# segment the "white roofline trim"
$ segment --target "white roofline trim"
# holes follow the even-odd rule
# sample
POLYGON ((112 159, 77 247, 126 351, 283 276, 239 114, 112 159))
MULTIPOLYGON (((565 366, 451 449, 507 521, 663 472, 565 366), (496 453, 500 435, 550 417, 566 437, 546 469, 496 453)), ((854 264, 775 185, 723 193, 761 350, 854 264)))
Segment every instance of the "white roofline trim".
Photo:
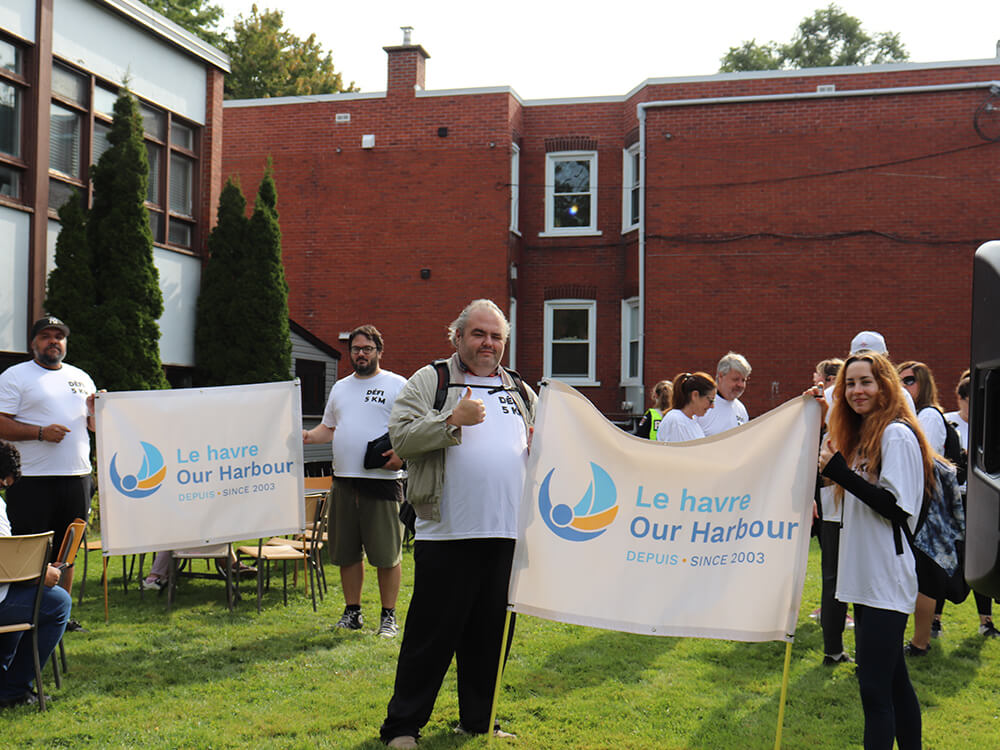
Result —
POLYGON ((342 93, 259 98, 253 99, 238 99, 226 100, 222 103, 224 108, 239 108, 263 106, 273 106, 297 104, 305 104, 386 98, 386 92, 346 92, 342 93))
POLYGON ((228 55, 137 0, 95 0, 99 3, 126 17, 160 37, 200 59, 220 69, 226 73, 231 72, 230 59, 228 55))
POLYGON ((903 87, 846 90, 829 92, 807 92, 763 94, 759 95, 680 99, 642 102, 637 104, 637 110, 665 107, 698 106, 721 104, 810 99, 842 98, 864 96, 911 94, 978 89, 994 86, 1000 86, 1000 82, 993 80, 984 81, 903 87))

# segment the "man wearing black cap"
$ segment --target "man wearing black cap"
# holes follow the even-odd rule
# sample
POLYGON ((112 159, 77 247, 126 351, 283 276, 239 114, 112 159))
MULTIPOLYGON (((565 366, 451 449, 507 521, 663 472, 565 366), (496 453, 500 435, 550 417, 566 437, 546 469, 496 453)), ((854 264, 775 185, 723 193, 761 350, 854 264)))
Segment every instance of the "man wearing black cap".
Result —
MULTIPOLYGON (((21 454, 22 478, 7 490, 7 510, 14 534, 25 534, 54 531, 53 546, 56 553, 68 525, 76 518, 88 518, 92 492, 89 431, 94 429, 93 414, 94 382, 83 370, 63 362, 66 352, 69 329, 59 318, 48 316, 34 322, 30 346, 34 359, 10 367, 0 374, 0 438, 13 442, 21 454)), ((67 570, 62 584, 68 590, 71 583, 71 570, 67 570)))

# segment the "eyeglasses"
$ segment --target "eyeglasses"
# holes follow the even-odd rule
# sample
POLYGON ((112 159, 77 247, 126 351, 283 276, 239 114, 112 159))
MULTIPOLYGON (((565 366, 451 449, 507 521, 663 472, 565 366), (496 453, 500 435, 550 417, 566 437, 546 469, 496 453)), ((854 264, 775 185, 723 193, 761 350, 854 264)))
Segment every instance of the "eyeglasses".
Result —
POLYGON ((708 401, 710 406, 714 406, 715 396, 704 396, 708 401))
POLYGON ((376 349, 376 347, 371 345, 364 346, 352 346, 349 351, 353 354, 358 354, 363 353, 367 355, 371 355, 376 349))
POLYGON ((911 386, 916 385, 917 379, 915 375, 911 375, 902 378, 902 383, 907 386, 911 386))

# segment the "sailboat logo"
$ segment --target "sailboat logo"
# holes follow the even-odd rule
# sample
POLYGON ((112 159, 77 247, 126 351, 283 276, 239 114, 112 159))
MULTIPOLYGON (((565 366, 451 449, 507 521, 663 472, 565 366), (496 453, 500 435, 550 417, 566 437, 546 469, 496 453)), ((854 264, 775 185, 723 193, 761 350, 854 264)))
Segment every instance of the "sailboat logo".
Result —
POLYGON ((581 500, 573 507, 567 504, 559 503, 553 506, 550 494, 550 485, 555 469, 550 470, 542 482, 538 496, 539 508, 541 515, 549 529, 558 536, 569 541, 586 541, 602 535, 616 518, 618 511, 616 486, 608 473, 600 466, 591 461, 592 480, 581 500))

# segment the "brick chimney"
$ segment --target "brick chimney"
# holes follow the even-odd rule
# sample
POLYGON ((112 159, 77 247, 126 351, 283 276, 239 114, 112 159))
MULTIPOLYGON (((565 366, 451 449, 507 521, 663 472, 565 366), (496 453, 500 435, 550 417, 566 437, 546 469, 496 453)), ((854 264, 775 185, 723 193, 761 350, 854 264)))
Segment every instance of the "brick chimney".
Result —
POLYGON ((425 84, 425 62, 429 55, 422 46, 412 44, 411 39, 412 27, 401 27, 404 33, 403 44, 399 46, 388 46, 383 48, 388 56, 388 73, 387 96, 402 95, 413 97, 416 89, 424 90, 425 84))

